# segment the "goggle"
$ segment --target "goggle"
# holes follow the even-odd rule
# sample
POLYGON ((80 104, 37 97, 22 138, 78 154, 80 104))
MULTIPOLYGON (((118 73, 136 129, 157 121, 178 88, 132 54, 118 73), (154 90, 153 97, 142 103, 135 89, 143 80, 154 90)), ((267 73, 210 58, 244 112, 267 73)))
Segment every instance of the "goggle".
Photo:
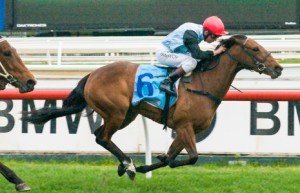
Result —
POLYGON ((218 35, 217 35, 210 33, 210 37, 213 39, 216 39, 222 36, 218 35))

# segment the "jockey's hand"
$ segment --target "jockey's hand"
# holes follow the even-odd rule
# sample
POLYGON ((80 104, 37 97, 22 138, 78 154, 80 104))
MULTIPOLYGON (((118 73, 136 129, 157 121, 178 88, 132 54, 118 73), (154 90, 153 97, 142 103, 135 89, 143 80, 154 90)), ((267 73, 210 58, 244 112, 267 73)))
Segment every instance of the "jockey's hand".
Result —
POLYGON ((214 56, 222 53, 226 51, 226 47, 224 46, 220 46, 220 47, 213 51, 214 55, 214 56))

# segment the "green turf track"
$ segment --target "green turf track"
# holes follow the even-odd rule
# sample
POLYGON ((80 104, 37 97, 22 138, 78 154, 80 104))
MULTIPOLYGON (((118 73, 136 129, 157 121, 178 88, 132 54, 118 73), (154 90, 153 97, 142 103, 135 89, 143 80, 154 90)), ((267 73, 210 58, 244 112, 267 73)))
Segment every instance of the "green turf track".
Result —
POLYGON ((300 59, 283 59, 279 60, 279 63, 283 64, 288 63, 294 64, 292 63, 297 64, 299 64, 300 63, 300 59))
MULTIPOLYGON (((154 172, 152 179, 146 179, 144 174, 137 174, 135 181, 131 182, 127 176, 118 177, 116 170, 118 164, 114 162, 106 164, 102 163, 88 162, 81 163, 77 162, 66 162, 62 163, 37 161, 28 163, 23 161, 18 161, 4 160, 2 161, 17 172, 32 188, 32 193, 140 193, 164 193, 168 192, 173 193, 198 193, 196 192, 210 193, 300 193, 300 165, 291 166, 285 165, 261 166, 250 165, 244 166, 209 165, 199 166, 188 166, 174 169, 166 168, 161 169, 154 172)), ((0 177, 0 193, 10 193, 15 192, 13 185, 5 181, 3 177, 0 177)))

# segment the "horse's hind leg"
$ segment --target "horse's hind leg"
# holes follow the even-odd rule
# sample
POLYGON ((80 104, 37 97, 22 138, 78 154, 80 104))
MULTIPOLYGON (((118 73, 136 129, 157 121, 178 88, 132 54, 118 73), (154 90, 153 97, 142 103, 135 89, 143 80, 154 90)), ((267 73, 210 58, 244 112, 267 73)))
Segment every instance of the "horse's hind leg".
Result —
POLYGON ((30 189, 30 187, 26 185, 24 181, 20 178, 10 169, 6 166, 0 162, 0 173, 10 182, 14 184, 15 184, 15 186, 16 190, 22 192, 31 190, 30 189))

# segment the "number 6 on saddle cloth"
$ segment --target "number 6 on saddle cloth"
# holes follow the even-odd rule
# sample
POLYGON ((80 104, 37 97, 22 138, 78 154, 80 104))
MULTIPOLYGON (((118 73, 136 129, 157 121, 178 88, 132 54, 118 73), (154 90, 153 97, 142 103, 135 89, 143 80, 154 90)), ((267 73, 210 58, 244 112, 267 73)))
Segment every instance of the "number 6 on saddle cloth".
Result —
MULTIPOLYGON (((134 93, 132 101, 132 105, 134 106, 138 105, 141 101, 144 101, 162 110, 164 110, 165 105, 166 101, 166 96, 165 92, 160 90, 159 87, 160 84, 168 75, 169 68, 155 66, 153 65, 140 65, 137 70, 137 72, 135 78, 134 89, 134 93)), ((171 106, 174 105, 177 100, 177 96, 171 96, 170 98, 169 107, 173 107, 171 106)), ((176 90, 177 92, 179 80, 175 84, 176 90)))

